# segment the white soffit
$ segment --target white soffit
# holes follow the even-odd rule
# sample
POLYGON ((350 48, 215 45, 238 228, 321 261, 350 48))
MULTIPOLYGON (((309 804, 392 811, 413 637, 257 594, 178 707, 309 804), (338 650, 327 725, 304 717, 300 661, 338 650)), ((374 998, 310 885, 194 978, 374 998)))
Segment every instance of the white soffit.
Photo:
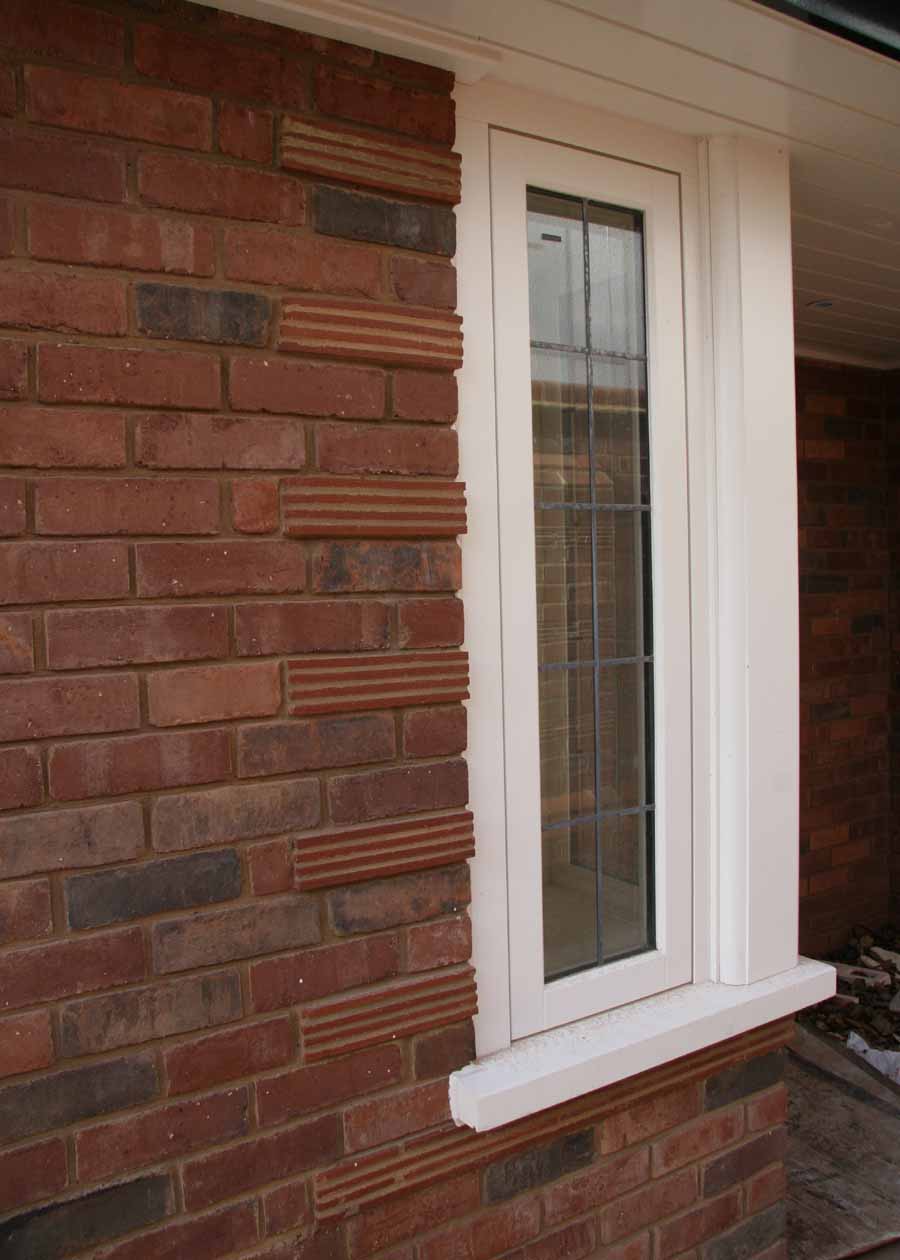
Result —
POLYGON ((431 0, 206 0, 218 7, 418 59, 453 70, 463 84, 503 82, 692 135, 746 134, 787 146, 792 160, 797 341, 810 349, 883 366, 900 365, 900 64, 746 0, 431 0), (830 309, 808 305, 831 300, 830 309))

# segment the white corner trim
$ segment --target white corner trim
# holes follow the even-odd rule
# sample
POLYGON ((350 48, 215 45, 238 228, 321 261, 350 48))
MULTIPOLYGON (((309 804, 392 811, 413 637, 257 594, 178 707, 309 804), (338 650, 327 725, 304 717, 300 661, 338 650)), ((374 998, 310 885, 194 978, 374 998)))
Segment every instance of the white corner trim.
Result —
POLYGON ((522 1040, 507 1048, 450 1075, 450 1101, 454 1121, 480 1131, 492 1129, 688 1055, 786 1016, 829 997, 835 992, 835 971, 828 964, 801 958, 792 969, 745 986, 709 982, 680 988, 522 1040))
POLYGON ((460 82, 475 83, 499 66, 503 58, 502 52, 479 39, 443 30, 415 19, 385 12, 357 0, 200 0, 200 2, 231 12, 319 35, 360 44, 378 51, 406 57, 453 71, 460 82))

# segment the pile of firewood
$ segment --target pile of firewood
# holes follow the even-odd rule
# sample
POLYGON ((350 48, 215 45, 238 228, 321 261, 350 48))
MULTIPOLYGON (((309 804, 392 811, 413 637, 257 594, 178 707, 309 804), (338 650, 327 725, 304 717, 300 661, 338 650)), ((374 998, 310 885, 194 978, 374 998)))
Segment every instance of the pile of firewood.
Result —
POLYGON ((889 927, 876 931, 860 926, 855 929, 848 945, 829 960, 836 966, 838 977, 836 997, 808 1010, 801 1018, 823 1032, 845 1043, 852 1033, 856 1033, 872 1048, 900 1051, 900 930, 889 927))

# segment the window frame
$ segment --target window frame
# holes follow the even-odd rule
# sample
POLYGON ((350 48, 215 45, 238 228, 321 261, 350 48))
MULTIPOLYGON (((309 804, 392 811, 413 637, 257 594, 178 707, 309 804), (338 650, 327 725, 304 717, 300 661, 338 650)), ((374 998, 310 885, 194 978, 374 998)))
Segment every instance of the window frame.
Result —
POLYGON ((692 977, 691 696, 686 427, 679 180, 676 174, 493 128, 490 156, 502 658, 504 681, 505 806, 508 847, 508 901, 519 913, 509 915, 510 1033, 513 1041, 689 982, 692 977), (650 411, 655 763, 655 892, 657 941, 656 948, 546 983, 543 974, 537 618, 526 219, 526 193, 529 185, 640 211, 644 218, 645 314, 650 411))

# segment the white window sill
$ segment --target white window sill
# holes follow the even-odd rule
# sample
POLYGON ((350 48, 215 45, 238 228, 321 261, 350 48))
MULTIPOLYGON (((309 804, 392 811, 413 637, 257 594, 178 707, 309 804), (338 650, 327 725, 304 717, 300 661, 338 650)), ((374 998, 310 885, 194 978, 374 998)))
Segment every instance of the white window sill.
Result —
POLYGON ((480 1131, 494 1128, 661 1065, 776 1020, 831 996, 835 990, 835 971, 830 965, 802 958, 794 968, 744 987, 711 982, 685 986, 602 1014, 523 1039, 512 1046, 451 1074, 450 1099, 454 1121, 480 1131))

